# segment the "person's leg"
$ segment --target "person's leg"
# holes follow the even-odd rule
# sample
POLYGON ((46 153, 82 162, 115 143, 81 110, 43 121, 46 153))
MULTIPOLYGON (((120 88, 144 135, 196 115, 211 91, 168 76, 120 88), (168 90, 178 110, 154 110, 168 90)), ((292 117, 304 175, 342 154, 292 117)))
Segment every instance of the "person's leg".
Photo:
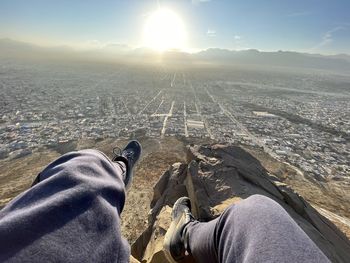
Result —
POLYGON ((209 262, 213 263, 218 262, 222 263, 243 262, 330 262, 327 258, 313 242, 278 203, 266 197, 259 195, 254 195, 239 203, 231 206, 225 210, 221 216, 214 220, 207 223, 191 222, 185 227, 184 233, 187 239, 190 252, 197 262, 204 263, 209 262))
POLYGON ((127 242, 121 236, 120 217, 125 201, 125 188, 123 180, 123 174, 126 168, 123 162, 112 163, 102 152, 92 150, 84 150, 64 155, 52 163, 42 171, 34 186, 14 199, 0 211, 0 262, 129 262, 130 248, 127 242))

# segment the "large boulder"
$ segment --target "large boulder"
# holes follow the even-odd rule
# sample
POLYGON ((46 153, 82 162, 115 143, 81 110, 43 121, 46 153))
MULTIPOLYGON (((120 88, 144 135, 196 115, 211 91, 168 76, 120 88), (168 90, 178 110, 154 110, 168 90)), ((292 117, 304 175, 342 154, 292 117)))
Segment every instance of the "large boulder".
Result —
POLYGON ((291 216, 332 262, 346 262, 350 257, 350 243, 346 236, 336 228, 334 224, 320 214, 300 196, 287 186, 279 181, 276 176, 268 173, 258 160, 241 148, 235 146, 215 144, 217 145, 200 146, 194 145, 188 147, 188 164, 177 163, 172 165, 168 171, 163 174, 154 188, 154 195, 149 216, 149 226, 132 246, 132 255, 141 262, 167 262, 163 250, 162 245, 166 231, 170 224, 170 218, 171 208, 177 199, 182 196, 189 196, 192 202, 193 212, 200 221, 208 221, 218 216, 227 206, 255 194, 264 195, 278 202, 291 216))
POLYGON ((148 227, 132 245, 131 250, 132 255, 141 262, 156 262, 165 263, 167 262, 162 251, 163 247, 162 246, 166 229, 170 226, 171 218, 170 219, 171 209, 170 209, 179 197, 188 195, 184 182, 187 175, 187 164, 175 163, 160 178, 154 188, 154 194, 148 219, 148 227))

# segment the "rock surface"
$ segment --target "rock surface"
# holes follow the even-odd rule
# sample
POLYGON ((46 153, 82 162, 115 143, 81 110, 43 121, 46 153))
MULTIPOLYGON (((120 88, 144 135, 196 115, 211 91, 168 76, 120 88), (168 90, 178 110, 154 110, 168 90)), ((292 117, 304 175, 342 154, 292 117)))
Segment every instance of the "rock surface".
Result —
POLYGON ((241 148, 233 146, 215 144, 217 145, 199 146, 193 145, 188 147, 188 164, 175 163, 161 177, 154 188, 154 194, 149 215, 147 228, 132 245, 132 255, 141 262, 164 263, 168 262, 165 258, 162 245, 166 231, 170 224, 170 218, 171 208, 177 199, 182 196, 188 196, 192 199, 193 214, 202 221, 208 221, 219 215, 227 206, 255 194, 265 195, 277 201, 291 216, 332 262, 347 262, 350 257, 350 243, 347 237, 331 222, 320 214, 308 203, 285 184, 281 183, 276 176, 268 173, 258 160, 241 148))

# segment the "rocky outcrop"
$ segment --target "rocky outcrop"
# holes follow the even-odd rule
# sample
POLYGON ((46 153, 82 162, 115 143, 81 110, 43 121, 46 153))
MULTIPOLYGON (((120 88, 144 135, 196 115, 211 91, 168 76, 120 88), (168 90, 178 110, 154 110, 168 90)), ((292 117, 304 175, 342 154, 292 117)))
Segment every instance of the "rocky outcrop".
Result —
POLYGON ((166 231, 170 224, 171 207, 180 196, 190 196, 193 206, 193 214, 202 221, 208 221, 219 215, 227 206, 255 194, 265 195, 273 199, 283 206, 286 210, 332 262, 347 262, 350 257, 350 243, 346 236, 336 228, 334 224, 320 214, 300 196, 286 185, 282 183, 273 175, 268 173, 258 160, 241 148, 233 146, 218 145, 199 146, 193 145, 188 147, 188 164, 177 163, 173 164, 168 171, 163 174, 154 188, 154 195, 148 220, 149 226, 132 246, 132 255, 141 262, 163 263, 167 261, 164 255, 162 244, 166 231))

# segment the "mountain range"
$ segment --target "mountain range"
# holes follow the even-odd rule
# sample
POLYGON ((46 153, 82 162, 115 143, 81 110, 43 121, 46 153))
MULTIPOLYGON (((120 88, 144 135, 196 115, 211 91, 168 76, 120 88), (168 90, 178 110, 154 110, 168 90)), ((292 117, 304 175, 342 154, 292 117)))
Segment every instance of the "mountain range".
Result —
POLYGON ((140 61, 157 62, 161 61, 166 62, 182 62, 187 63, 191 61, 229 65, 246 65, 267 66, 280 67, 307 68, 327 70, 332 70, 350 72, 350 56, 346 54, 330 55, 313 54, 288 51, 265 52, 254 49, 242 50, 238 51, 225 49, 211 48, 194 53, 188 53, 175 50, 168 51, 161 54, 154 51, 148 48, 132 48, 127 45, 115 44, 108 44, 103 46, 80 49, 75 49, 69 46, 62 46, 44 47, 29 43, 8 39, 0 39, 0 58, 6 58, 69 59, 107 61, 140 61))

